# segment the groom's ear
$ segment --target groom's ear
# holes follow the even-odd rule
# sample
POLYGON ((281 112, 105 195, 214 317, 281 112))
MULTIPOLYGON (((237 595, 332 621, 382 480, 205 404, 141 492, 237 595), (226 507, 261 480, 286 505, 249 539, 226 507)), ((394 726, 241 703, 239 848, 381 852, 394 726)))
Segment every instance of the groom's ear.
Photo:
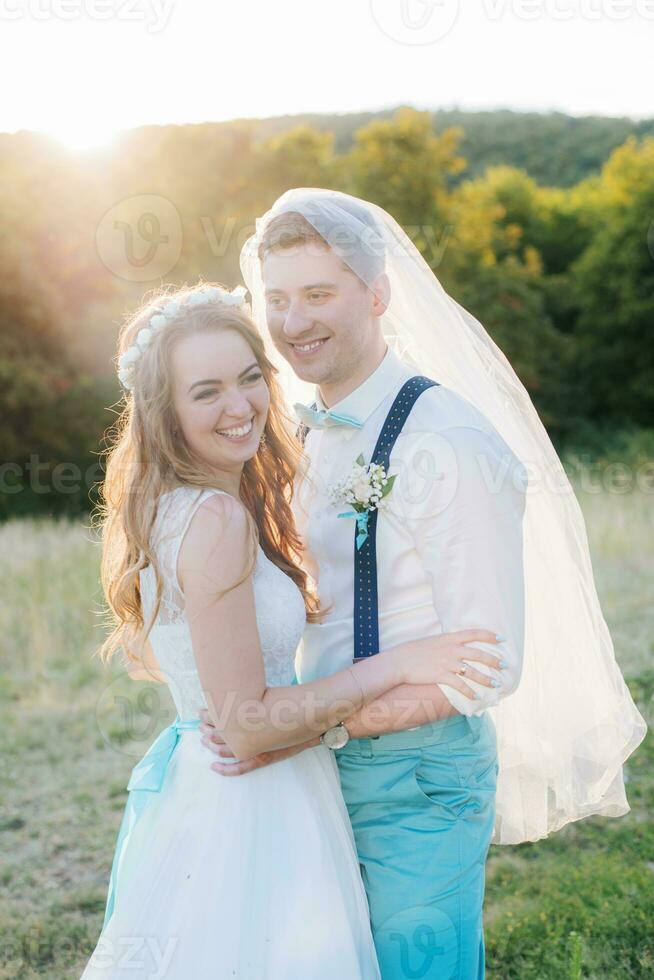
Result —
POLYGON ((386 273, 380 273, 369 286, 373 298, 372 311, 375 316, 382 316, 386 311, 390 302, 391 295, 390 282, 386 273))

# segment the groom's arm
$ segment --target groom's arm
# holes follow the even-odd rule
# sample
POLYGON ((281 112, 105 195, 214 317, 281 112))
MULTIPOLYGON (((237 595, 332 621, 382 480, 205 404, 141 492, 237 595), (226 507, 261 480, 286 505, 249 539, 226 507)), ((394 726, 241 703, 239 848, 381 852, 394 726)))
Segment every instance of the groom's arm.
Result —
POLYGON ((465 715, 478 715, 515 691, 521 678, 524 649, 525 601, 522 524, 526 502, 527 471, 497 432, 459 425, 433 435, 425 434, 419 441, 420 449, 434 456, 436 476, 417 502, 415 496, 401 498, 417 551, 431 585, 434 606, 444 634, 472 627, 488 629, 506 638, 499 644, 470 643, 472 666, 498 681, 498 687, 488 687, 472 680, 467 683, 480 697, 474 700, 447 684, 437 685, 455 709, 465 715), (499 670, 473 660, 475 647, 503 656, 506 668, 499 670))

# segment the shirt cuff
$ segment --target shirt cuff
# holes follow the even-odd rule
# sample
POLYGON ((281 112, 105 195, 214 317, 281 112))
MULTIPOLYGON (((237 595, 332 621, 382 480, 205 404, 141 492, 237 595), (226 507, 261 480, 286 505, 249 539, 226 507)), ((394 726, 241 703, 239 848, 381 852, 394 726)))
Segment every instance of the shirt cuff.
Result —
MULTIPOLYGON (((464 675, 462 678, 467 686, 475 693, 479 695, 478 699, 472 698, 452 686, 443 683, 439 685, 443 693, 454 707, 462 714, 469 716, 479 715, 489 707, 498 704, 500 700, 512 691, 511 678, 513 671, 495 668, 474 659, 474 646, 470 645, 466 657, 472 667, 480 673, 499 681, 499 687, 490 687, 464 675)), ((478 643, 478 648, 496 655, 502 655, 502 651, 492 644, 478 643)), ((504 649, 504 659, 509 659, 504 649)))

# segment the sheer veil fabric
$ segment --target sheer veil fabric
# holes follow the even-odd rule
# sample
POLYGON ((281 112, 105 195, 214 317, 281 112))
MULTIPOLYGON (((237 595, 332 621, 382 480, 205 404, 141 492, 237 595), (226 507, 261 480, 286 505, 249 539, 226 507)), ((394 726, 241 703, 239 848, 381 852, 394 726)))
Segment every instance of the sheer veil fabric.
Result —
MULTIPOLYGON (((379 289, 379 275, 387 275, 391 299, 381 324, 388 344, 420 374, 425 374, 462 396, 487 417, 523 465, 528 478, 523 526, 525 585, 525 640, 522 676, 516 691, 489 709, 497 731, 499 771, 493 843, 508 844, 537 840, 573 821, 595 814, 616 817, 628 812, 622 765, 646 734, 646 724, 634 704, 615 658, 613 644, 597 597, 584 519, 567 475, 528 394, 507 359, 477 319, 451 298, 398 223, 383 208, 339 192, 304 188, 287 191, 256 224, 255 234, 245 243, 241 255, 241 269, 252 298, 252 312, 279 372, 289 402, 313 400, 313 388, 298 380, 269 339, 258 245, 269 220, 285 211, 302 214, 334 250, 371 289, 379 289)), ((515 469, 503 478, 516 479, 515 469)))

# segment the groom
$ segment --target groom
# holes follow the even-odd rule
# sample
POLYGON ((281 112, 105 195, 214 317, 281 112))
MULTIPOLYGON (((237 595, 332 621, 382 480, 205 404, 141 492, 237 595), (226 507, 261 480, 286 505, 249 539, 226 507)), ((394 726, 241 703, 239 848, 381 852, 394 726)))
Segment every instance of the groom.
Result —
MULTIPOLYGON (((324 741, 334 749, 344 795, 353 828, 383 980, 405 980, 410 977, 482 980, 485 964, 482 918, 486 859, 494 824, 497 760, 494 724, 485 709, 514 691, 520 678, 524 626, 521 522, 525 495, 509 478, 496 485, 496 473, 516 458, 488 420, 466 400, 441 384, 406 383, 419 374, 386 345, 379 322, 392 300, 382 255, 365 284, 302 214, 292 211, 273 217, 263 233, 259 248, 268 327, 274 344, 299 377, 316 385, 315 405, 297 407, 309 467, 296 486, 295 515, 305 546, 305 566, 317 583, 322 605, 329 610, 322 623, 308 625, 295 667, 300 684, 328 675, 350 665, 355 655, 368 655, 371 634, 381 650, 412 639, 471 627, 498 632, 506 669, 493 672, 493 689, 468 680, 476 700, 448 685, 402 685, 350 717, 341 730, 324 741), (365 528, 346 516, 352 506, 334 504, 333 487, 348 477, 360 454, 369 463, 382 431, 390 451, 388 471, 397 477, 376 519, 365 528)), ((236 764, 214 764, 215 770, 231 777, 319 744, 316 738, 304 746, 279 750, 236 764)), ((219 756, 230 754, 203 711, 205 741, 219 756)))

